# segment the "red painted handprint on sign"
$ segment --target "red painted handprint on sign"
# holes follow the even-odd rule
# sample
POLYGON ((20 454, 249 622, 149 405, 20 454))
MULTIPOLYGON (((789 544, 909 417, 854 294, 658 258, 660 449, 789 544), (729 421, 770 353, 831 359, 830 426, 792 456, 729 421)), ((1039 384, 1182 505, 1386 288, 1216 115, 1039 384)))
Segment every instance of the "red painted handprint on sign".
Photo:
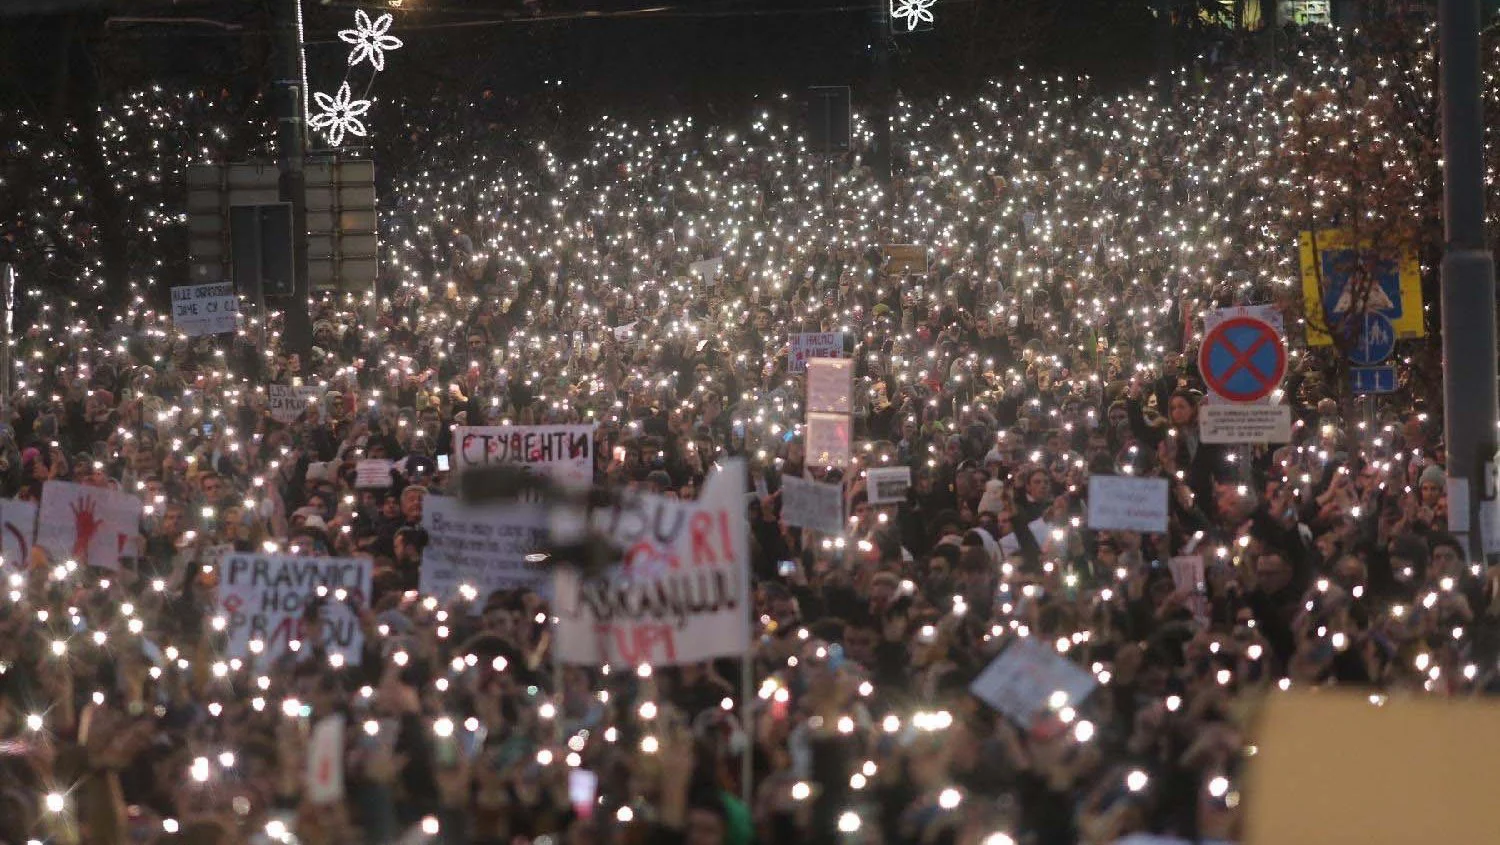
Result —
POLYGON ((72 550, 73 558, 83 565, 88 565, 88 550, 94 536, 103 524, 103 520, 95 515, 96 507, 95 499, 89 497, 85 497, 70 505, 75 521, 75 539, 72 550))

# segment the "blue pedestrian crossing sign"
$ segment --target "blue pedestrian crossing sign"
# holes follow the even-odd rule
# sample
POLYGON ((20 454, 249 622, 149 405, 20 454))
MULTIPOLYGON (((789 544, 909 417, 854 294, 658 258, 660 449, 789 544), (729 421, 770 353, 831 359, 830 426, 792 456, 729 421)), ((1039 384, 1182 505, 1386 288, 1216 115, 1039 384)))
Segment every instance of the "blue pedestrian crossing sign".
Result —
POLYGON ((1378 312, 1366 313, 1360 337, 1348 350, 1348 358, 1354 365, 1369 366, 1383 362, 1393 353, 1396 339, 1395 332, 1390 320, 1378 312))

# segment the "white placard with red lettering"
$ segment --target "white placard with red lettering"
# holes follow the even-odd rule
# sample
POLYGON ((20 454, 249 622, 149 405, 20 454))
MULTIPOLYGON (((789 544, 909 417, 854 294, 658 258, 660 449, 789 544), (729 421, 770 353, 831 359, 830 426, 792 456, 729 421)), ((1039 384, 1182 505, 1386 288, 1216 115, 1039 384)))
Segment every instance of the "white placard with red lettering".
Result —
POLYGON ((1090 477, 1088 483, 1088 528, 1160 533, 1167 531, 1168 513, 1168 484, 1167 479, 1096 475, 1090 477))
POLYGON ((101 488, 60 481, 46 481, 43 488, 36 542, 50 553, 56 561, 73 560, 80 564, 108 569, 118 569, 121 557, 135 554, 138 546, 142 501, 137 497, 101 488))
POLYGON ((707 480, 697 501, 685 501, 641 494, 595 514, 594 527, 623 549, 624 559, 598 575, 583 576, 573 567, 558 567, 554 582, 554 598, 558 617, 555 646, 557 657, 566 663, 599 666, 675 665, 746 653, 750 640, 749 542, 746 509, 747 470, 742 460, 732 460, 707 480))
POLYGON ((450 460, 455 477, 470 468, 508 464, 521 465, 527 472, 544 476, 559 484, 570 487, 582 487, 592 484, 594 460, 594 427, 585 425, 541 425, 537 426, 454 426, 450 460))

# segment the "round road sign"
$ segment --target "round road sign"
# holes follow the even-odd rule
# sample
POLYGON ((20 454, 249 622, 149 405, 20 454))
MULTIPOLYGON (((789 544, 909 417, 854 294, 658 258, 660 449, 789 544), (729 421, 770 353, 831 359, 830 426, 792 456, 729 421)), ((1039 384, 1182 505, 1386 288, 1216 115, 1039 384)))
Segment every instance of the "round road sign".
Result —
POLYGON ((1199 351, 1199 369, 1209 389, 1219 397, 1232 402, 1254 402, 1266 398, 1280 385, 1287 368, 1286 349, 1276 329, 1264 320, 1241 316, 1225 320, 1208 332, 1199 351))

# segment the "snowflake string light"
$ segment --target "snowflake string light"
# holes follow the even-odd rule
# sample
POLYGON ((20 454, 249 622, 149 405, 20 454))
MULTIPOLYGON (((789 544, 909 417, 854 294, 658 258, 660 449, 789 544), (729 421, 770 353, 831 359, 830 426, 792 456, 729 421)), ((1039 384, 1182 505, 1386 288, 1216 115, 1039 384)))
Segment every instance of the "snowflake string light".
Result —
POLYGON ((369 110, 372 101, 353 98, 349 83, 345 81, 333 97, 319 91, 313 95, 320 112, 309 119, 309 125, 316 130, 324 130, 330 146, 340 146, 346 132, 361 137, 367 136, 365 125, 358 118, 369 110))
POLYGON ((356 10, 356 25, 354 29, 343 30, 338 33, 340 39, 354 46, 349 56, 348 63, 351 67, 358 64, 366 59, 370 61, 376 71, 384 71, 385 52, 397 50, 403 46, 403 41, 387 33, 393 24, 392 14, 384 14, 373 21, 363 9, 356 10))
POLYGON ((893 19, 905 19, 908 32, 915 31, 921 23, 934 24, 935 18, 931 8, 936 4, 937 0, 892 0, 890 15, 893 19))

